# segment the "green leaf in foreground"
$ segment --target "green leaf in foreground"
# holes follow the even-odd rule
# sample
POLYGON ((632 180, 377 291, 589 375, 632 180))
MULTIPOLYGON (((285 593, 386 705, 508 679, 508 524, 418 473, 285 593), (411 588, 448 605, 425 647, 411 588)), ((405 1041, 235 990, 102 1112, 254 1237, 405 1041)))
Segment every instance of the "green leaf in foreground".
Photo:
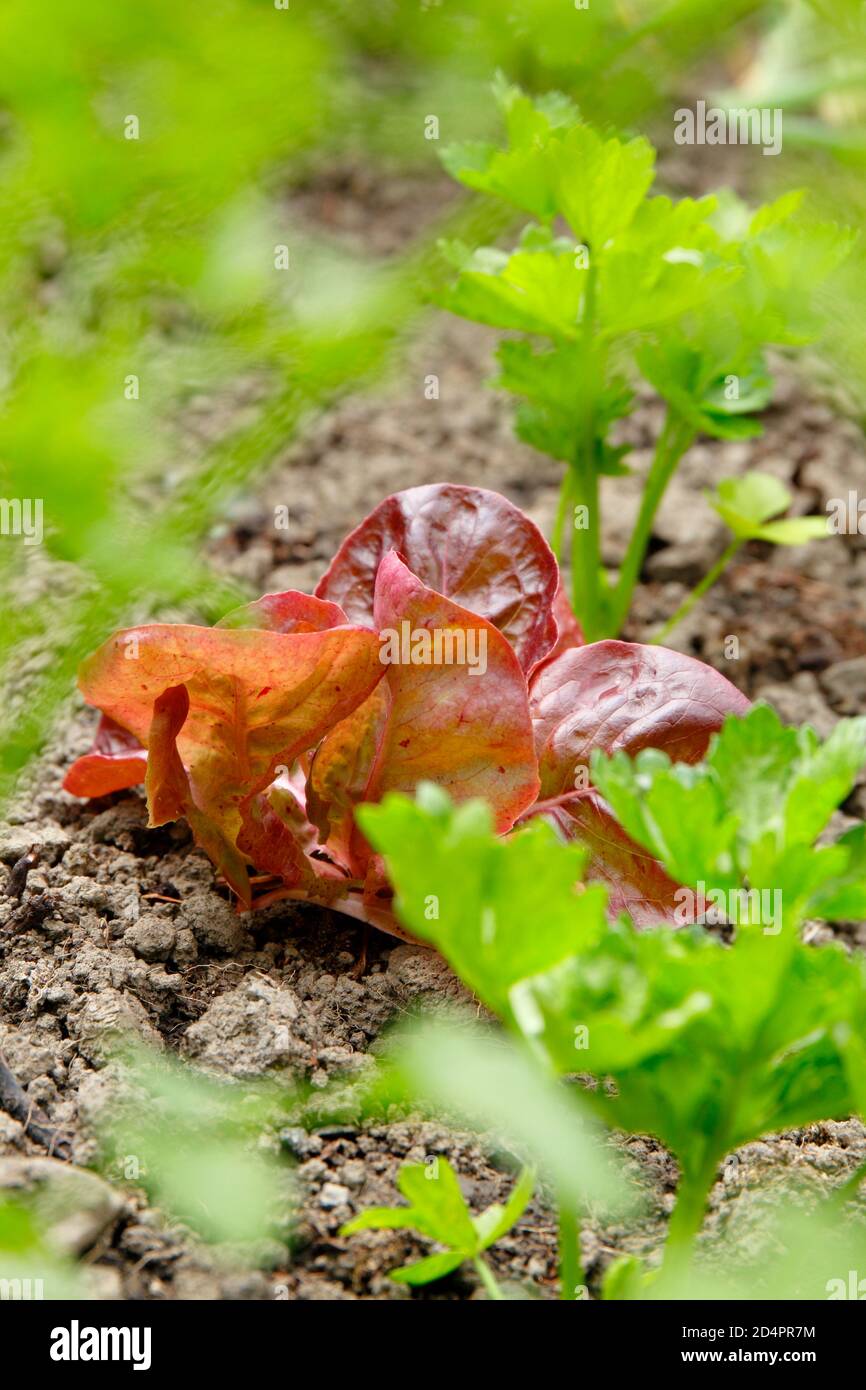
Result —
POLYGON ((845 853, 844 867, 821 883, 814 893, 809 904, 809 913, 819 918, 832 921, 845 920, 866 921, 866 825, 860 824, 847 832, 836 842, 835 851, 845 853))
MULTIPOLYGON (((545 1067, 561 1074, 588 1073, 597 1083, 582 1096, 612 1127, 654 1135, 676 1155, 683 1173, 670 1234, 670 1264, 680 1268, 703 1219, 706 1196, 727 1153, 767 1133, 855 1113, 860 1106, 866 1018, 864 964, 838 947, 803 945, 797 929, 810 905, 847 909, 860 903, 861 833, 824 848, 812 845, 837 803, 844 798, 864 757, 866 721, 844 721, 822 745, 811 729, 786 729, 770 709, 758 706, 742 719, 729 719, 701 765, 673 765, 655 750, 598 761, 593 774, 625 827, 685 883, 697 883, 738 931, 732 946, 701 929, 635 931, 625 919, 611 925, 587 892, 573 891, 574 851, 551 835, 530 840, 524 831, 497 843, 478 806, 464 805, 458 812, 439 799, 419 806, 397 798, 364 810, 364 828, 387 858, 406 924, 436 944, 468 985, 528 1041, 545 1067), (424 902, 445 908, 426 918, 424 902)), ((464 1069, 456 1047, 440 1046, 455 1077, 440 1075, 435 1046, 407 1051, 410 1076, 454 1104, 461 1093, 496 1125, 492 1097, 485 1105, 479 1091, 510 1085, 490 1067, 472 1082, 473 1061, 464 1069)))
POLYGON ((474 1263, 491 1297, 503 1297, 488 1268, 481 1259, 482 1253, 503 1236, 519 1220, 532 1196, 535 1181, 531 1170, 523 1170, 505 1206, 496 1203, 474 1217, 463 1196, 454 1170, 444 1158, 435 1157, 429 1163, 404 1165, 398 1174, 398 1187, 409 1204, 405 1207, 372 1207, 342 1227, 344 1237, 368 1229, 411 1229, 445 1246, 446 1250, 391 1272, 392 1280, 412 1285, 422 1285, 449 1274, 467 1259, 474 1263))
POLYGON ((795 932, 742 926, 732 947, 699 930, 656 929, 640 934, 619 922, 583 954, 513 988, 511 1005, 519 1027, 554 1067, 564 1072, 574 1069, 575 1037, 583 1039, 582 1066, 599 1083, 588 1097, 609 1123, 631 1132, 654 1134, 676 1157, 682 1170, 677 1202, 671 1222, 666 1266, 678 1268, 688 1259, 691 1244, 702 1223, 706 1199, 724 1157, 739 1146, 767 1134, 857 1113, 863 1098, 863 1050, 866 986, 863 962, 835 945, 815 947, 802 944, 795 932))
MULTIPOLYGON (((598 1120, 580 1089, 560 1082, 525 1049, 506 1037, 480 1028, 473 1021, 458 1015, 446 1020, 422 1019, 398 1030, 389 1049, 390 1076, 384 1094, 387 1099, 395 1086, 413 1099, 454 1113, 461 1124, 493 1134, 528 1160, 574 1210, 583 1211, 596 1206, 619 1213, 633 1201, 621 1165, 607 1144, 598 1120)), ((582 1054, 575 1049, 575 1067, 582 1054)))
POLYGON ((369 841, 387 857, 401 919, 414 934, 436 946, 466 982, 491 1008, 508 1017, 508 991, 517 980, 537 973, 578 952, 604 929, 606 892, 600 887, 578 888, 585 856, 576 846, 561 847, 557 855, 550 852, 557 841, 553 830, 541 822, 504 839, 493 836, 490 812, 479 800, 454 807, 442 789, 422 784, 416 802, 403 795, 388 795, 381 804, 359 807, 358 820, 369 841))
MULTIPOLYGON (((621 752, 609 759, 597 752, 592 759, 592 777, 627 832, 654 855, 679 882, 729 892, 745 887, 779 895, 787 922, 794 926, 815 908, 826 917, 835 900, 835 886, 849 890, 839 906, 859 909, 864 899, 854 889, 863 855, 861 838, 845 837, 829 850, 813 847, 834 811, 849 794, 866 759, 866 718, 841 720, 823 744, 810 727, 788 728, 770 707, 757 704, 742 718, 728 718, 700 766, 674 764, 659 750, 644 750, 633 761, 621 752)), ((777 928, 778 921, 760 918, 762 926, 777 928)))
POLYGON ((638 934, 620 923, 590 952, 514 989, 513 1008, 524 1031, 561 1072, 575 1068, 575 1029, 582 1027, 581 1067, 599 1079, 613 1078, 616 1091, 600 1086, 588 1097, 609 1122, 628 1131, 655 1134, 679 1159, 687 1184, 708 1187, 726 1153, 762 1135, 823 1119, 847 1117, 858 1108, 849 1083, 839 1026, 855 1018, 866 988, 862 964, 835 946, 810 947, 793 940, 746 931, 729 947, 699 930, 660 929, 638 934))
POLYGON ((59 1200, 56 1190, 47 1200, 39 1200, 38 1183, 36 1200, 27 1192, 0 1200, 0 1299, 84 1300, 98 1296, 90 1282, 88 1269, 83 1268, 71 1258, 68 1239, 63 1241, 63 1222, 67 1222, 66 1233, 75 1231, 80 1209, 64 1200, 62 1186, 59 1200))

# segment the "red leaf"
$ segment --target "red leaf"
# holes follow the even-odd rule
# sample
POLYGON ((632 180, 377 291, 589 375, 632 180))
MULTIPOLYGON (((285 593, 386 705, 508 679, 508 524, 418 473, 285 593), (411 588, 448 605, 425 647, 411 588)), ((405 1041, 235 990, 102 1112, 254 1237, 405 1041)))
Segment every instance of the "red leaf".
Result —
POLYGON ((144 782, 147 762, 147 752, 138 739, 108 716, 104 715, 100 719, 90 752, 78 758, 68 770, 63 782, 64 789, 78 797, 97 797, 132 787, 144 782))
POLYGON ((327 903, 330 908, 352 917, 400 939, 418 945, 428 945, 429 943, 420 942, 405 929, 396 917, 390 903, 376 903, 352 893, 347 893, 341 897, 335 898, 327 903))
POLYGON ((554 600, 552 609, 557 628, 557 637, 554 645, 548 654, 532 668, 529 678, 531 682, 543 667, 550 664, 565 652, 573 648, 582 647, 585 643, 583 631, 573 611, 564 587, 560 581, 554 600))
POLYGON ((353 822, 353 807, 360 801, 379 800, 387 791, 398 790, 412 794, 421 780, 435 781, 457 801, 480 795, 491 802, 498 830, 503 833, 533 801, 538 788, 525 679, 512 648, 495 626, 425 586, 392 551, 380 564, 376 586, 375 617, 386 658, 390 633, 400 659, 386 665, 387 679, 355 713, 325 739, 313 758, 308 797, 309 814, 329 837, 328 844, 357 877, 368 870, 369 850, 353 822), (459 634, 465 645, 463 664, 412 663, 413 643, 429 642, 433 658, 436 632, 459 634), (482 651, 486 670, 480 671, 482 651))
MULTIPOLYGON (((372 902, 353 889, 335 895, 317 899, 321 904, 329 909, 351 917, 405 941, 418 945, 427 945, 411 935, 401 924, 395 916, 391 902, 372 902)), ((252 902, 253 909, 263 908, 281 900, 310 901, 310 897, 305 889, 281 888, 261 895, 252 902)))
MULTIPOLYGON (((255 909, 283 899, 312 902, 352 917, 404 940, 415 940, 401 925, 393 913, 393 895, 386 881, 384 894, 377 891, 384 883, 374 875, 380 863, 379 856, 371 857, 366 883, 362 884, 349 880, 339 866, 311 853, 319 844, 316 828, 309 822, 296 790, 297 780, 284 774, 269 788, 255 797, 247 809, 238 843, 259 869, 279 875, 285 887, 266 892, 252 903, 255 909)), ((359 710, 337 728, 348 726, 360 711, 376 699, 381 684, 359 710)), ((352 827, 352 807, 347 802, 346 827, 350 835, 352 827)), ((335 836, 332 832, 327 851, 333 855, 335 836)))
POLYGON ((657 862, 625 834, 605 801, 588 786, 591 753, 597 748, 609 753, 621 748, 632 756, 645 747, 660 748, 675 761, 698 762, 728 713, 744 714, 750 701, 714 669, 692 658, 661 647, 606 641, 568 650, 539 668, 531 682, 530 695, 543 797, 555 804, 540 803, 537 813, 549 818, 564 838, 581 840, 590 851, 587 876, 608 886, 612 915, 626 909, 638 925, 673 920, 677 885, 657 862))
POLYGON ((475 641, 475 655, 484 650, 485 669, 469 664, 408 664, 403 660, 387 665, 387 684, 390 706, 365 793, 365 800, 377 800, 389 791, 414 792, 419 780, 435 780, 457 801, 480 796, 490 802, 499 833, 509 829, 518 815, 530 805, 538 789, 526 685, 513 649, 493 625, 424 585, 393 552, 382 560, 376 583, 375 620, 381 638, 386 630, 399 636, 402 650, 404 633, 465 632, 467 657, 475 641))
POLYGON ((556 641, 557 629, 552 607, 558 583, 558 569, 553 554, 537 527, 517 508, 496 492, 452 484, 439 484, 409 489, 387 498, 346 538, 316 590, 317 596, 341 604, 351 622, 369 623, 372 619, 376 576, 381 559, 394 549, 424 585, 492 623, 510 640, 525 672, 546 655, 556 641))
POLYGON ((304 757, 290 771, 281 773, 262 795, 266 797, 274 810, 292 831, 306 854, 319 849, 319 834, 317 828, 308 817, 306 807, 306 792, 307 772, 303 765, 308 760, 304 757))
POLYGON ((609 753, 621 748, 631 755, 646 747, 662 748, 675 761, 699 762, 712 734, 719 729, 727 713, 743 714, 750 703, 729 681, 708 665, 666 648, 615 641, 604 641, 569 650, 539 669, 530 684, 530 694, 543 798, 559 796, 575 788, 575 768, 588 767, 592 750, 598 748, 609 753))
POLYGON ((340 892, 345 891, 346 879, 340 868, 312 855, 320 847, 317 827, 308 819, 303 800, 304 778, 299 768, 282 774, 264 791, 258 793, 243 807, 244 822, 237 842, 259 870, 281 876, 286 886, 304 885, 314 895, 322 877, 339 879, 340 892))
POLYGON ((282 878, 286 886, 309 886, 313 876, 308 866, 307 856, 295 835, 270 802, 267 793, 261 792, 244 805, 242 827, 238 835, 238 846, 260 872, 273 874, 282 878))
POLYGON ((560 579, 552 607, 557 625, 557 636, 556 645, 549 655, 551 658, 573 647, 579 647, 585 645, 585 637, 579 622, 573 611, 566 592, 560 579))
MULTIPOLYGON (((562 798, 555 804, 540 803, 539 815, 550 822, 564 840, 578 840, 589 850, 587 881, 604 883, 608 891, 609 911, 612 918, 627 911, 636 925, 640 926, 672 921, 679 900, 675 896, 678 886, 655 859, 625 833, 605 801, 594 790, 562 798)), ((684 921, 681 907, 678 921, 684 921)))
POLYGON ((304 843, 304 816, 301 808, 291 795, 288 801, 281 799, 272 789, 259 793, 244 805, 242 826, 238 838, 238 846, 261 871, 281 877, 286 888, 302 888, 309 898, 326 903, 332 898, 344 894, 347 889, 346 876, 340 869, 324 860, 311 858, 304 843))

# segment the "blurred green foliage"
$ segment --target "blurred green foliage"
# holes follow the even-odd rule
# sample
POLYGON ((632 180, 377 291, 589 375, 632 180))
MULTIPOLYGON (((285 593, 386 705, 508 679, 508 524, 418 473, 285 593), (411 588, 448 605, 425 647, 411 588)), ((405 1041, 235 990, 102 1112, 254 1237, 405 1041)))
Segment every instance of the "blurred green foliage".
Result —
POLYGON ((82 654, 120 622, 178 604, 208 621, 236 598, 202 561, 195 548, 234 490, 271 462, 309 411, 381 372, 420 303, 445 272, 434 249, 440 230, 476 242, 495 238, 504 216, 480 202, 460 204, 441 226, 422 227, 404 255, 374 264, 350 256, 311 227, 303 228, 287 199, 298 184, 339 161, 434 170, 437 146, 424 138, 424 118, 436 112, 446 139, 485 134, 492 118, 488 90, 495 67, 534 90, 559 85, 583 103, 592 119, 620 124, 639 119, 680 82, 685 64, 718 43, 729 43, 760 7, 755 0, 738 0, 723 11, 707 0, 596 0, 585 10, 552 0, 442 4, 352 6, 339 1, 283 9, 262 0, 226 0, 204 7, 145 0, 131 8, 84 0, 37 27, 27 0, 9 0, 0 15, 0 203, 5 233, 0 253, 0 489, 5 499, 43 499, 45 542, 28 548, 20 535, 0 535, 4 620, 0 633, 0 679, 6 687, 0 738, 0 797, 45 739, 82 654), (207 440, 192 437, 189 404, 206 400, 207 440), (288 269, 275 265, 279 246, 288 251, 288 269))
POLYGON ((761 106, 782 108, 784 120, 783 158, 759 161, 755 191, 768 192, 800 185, 809 191, 805 208, 816 218, 838 217, 861 234, 847 263, 823 293, 826 316, 831 326, 820 345, 821 357, 832 369, 830 384, 841 384, 843 402, 862 422, 866 367, 866 349, 862 327, 866 304, 866 116, 866 12, 859 0, 793 0, 767 11, 767 22, 735 84, 720 91, 712 99, 725 106, 761 106))
POLYGON ((5 792, 48 730, 57 703, 70 690, 78 659, 131 607, 183 602, 209 618, 237 597, 207 571, 191 547, 215 518, 229 491, 274 455, 305 411, 376 368, 414 303, 412 279, 348 267, 326 248, 315 250, 280 201, 323 145, 337 82, 336 47, 302 15, 240 0, 180 11, 163 0, 147 0, 132 11, 90 0, 36 35, 28 5, 14 2, 0 17, 0 42, 13 57, 0 76, 0 200, 6 233, 0 259, 0 386, 0 482, 4 497, 42 499, 45 535, 41 548, 4 534, 0 555, 7 619, 0 634, 0 656, 13 686, 0 739, 0 786, 5 792), (191 446, 186 414, 191 399, 205 395, 212 424, 213 447, 191 446), (336 273, 344 294, 336 304, 331 287, 336 273))
POLYGON ((94 1296, 85 1275, 69 1256, 56 1248, 48 1233, 46 1221, 30 1200, 6 1197, 0 1200, 0 1301, 24 1299, 85 1299, 94 1296))
POLYGON ((278 1097, 272 1084, 215 1079, 180 1062, 141 1050, 126 1056, 123 1076, 128 1095, 112 1106, 102 1130, 102 1165, 109 1179, 143 1189, 152 1202, 198 1237, 236 1256, 244 1250, 255 1259, 254 1243, 285 1238, 291 1203, 288 1170, 271 1147, 262 1147, 260 1140, 269 1123, 290 1100, 288 1091, 278 1097))
POLYGON ((671 93, 680 89, 689 63, 712 49, 736 44, 747 21, 767 8, 760 0, 733 0, 723 7, 706 0, 519 0, 421 0, 416 4, 385 0, 361 8, 351 0, 324 0, 320 12, 333 19, 366 61, 374 64, 386 102, 369 102, 362 124, 367 140, 376 147, 405 156, 405 115, 419 119, 423 111, 437 113, 445 140, 473 138, 495 128, 481 95, 496 69, 534 94, 556 87, 575 99, 588 121, 622 127, 652 116, 671 93))

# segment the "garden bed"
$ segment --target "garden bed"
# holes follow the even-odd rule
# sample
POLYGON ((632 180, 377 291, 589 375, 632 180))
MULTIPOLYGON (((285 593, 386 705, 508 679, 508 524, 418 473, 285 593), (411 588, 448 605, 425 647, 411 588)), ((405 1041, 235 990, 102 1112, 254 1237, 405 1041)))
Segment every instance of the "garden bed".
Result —
MULTIPOLYGON (((108 1045, 118 1029, 240 1080, 262 1072, 311 1082, 305 1129, 292 1125, 274 1138, 298 1165, 300 1205, 291 1263, 274 1254, 264 1268, 225 1271, 188 1233, 167 1223, 129 1188, 121 1214, 111 1210, 88 1255, 102 1296, 146 1298, 406 1298, 385 1274, 420 1245, 398 1231, 340 1238, 340 1224, 368 1205, 393 1201, 398 1166, 436 1154, 450 1158, 474 1207, 505 1197, 516 1159, 428 1115, 373 1126, 316 1124, 316 1094, 331 1078, 360 1068, 393 1017, 466 995, 436 954, 373 932, 365 952, 363 927, 318 907, 278 904, 257 915, 237 917, 183 824, 149 830, 138 790, 83 804, 59 789, 64 771, 92 736, 93 712, 75 709, 59 731, 43 769, 0 837, 0 855, 9 868, 32 845, 39 856, 21 895, 0 899, 0 1050, 30 1099, 71 1142, 76 1163, 93 1161, 96 1130, 120 1083, 108 1045)), ((380 393, 348 399, 316 422, 257 489, 232 509, 207 542, 212 562, 257 593, 293 587, 310 591, 341 537, 389 491, 446 479, 499 489, 547 530, 555 510, 558 469, 513 438, 507 402, 485 389, 493 336, 468 324, 430 322, 380 393), (274 531, 273 507, 289 506, 290 531, 274 531), (425 400, 424 377, 439 376, 439 400, 425 400)), ((824 735, 838 716, 862 709, 866 687, 866 546, 861 537, 836 537, 794 552, 751 545, 670 641, 716 667, 748 695, 768 699, 789 722, 809 721, 824 735), (725 659, 725 637, 739 638, 739 659, 725 659)), ((703 441, 690 451, 659 514, 644 578, 626 636, 640 641, 673 610, 724 543, 702 493, 722 476, 759 466, 793 487, 796 513, 812 513, 863 482, 866 458, 859 430, 783 364, 763 438, 752 442, 703 441)), ((795 1176, 804 1188, 837 1181, 866 1158, 866 1135, 860 1122, 820 1124, 747 1146, 713 1193, 710 1222, 740 1223, 747 1243, 751 1204, 772 1202, 773 1187, 795 1176)), ((673 1202, 677 1171, 654 1142, 635 1138, 626 1145, 651 1199, 642 1220, 625 1231, 586 1226, 583 1251, 591 1288, 615 1253, 657 1249, 673 1202)), ((501 1279, 556 1292, 556 1216, 537 1195, 518 1225, 491 1253, 501 1279)), ((604 542, 605 561, 617 564, 639 488, 627 477, 608 483, 617 500, 604 542)), ((0 1112, 0 1154, 13 1159, 45 1152, 20 1121, 0 1112)), ((647 399, 628 423, 639 467, 658 428, 658 404, 647 399)), ((416 1298, 466 1298, 477 1292, 472 1275, 455 1275, 416 1298)), ((866 815, 866 787, 860 786, 845 809, 866 815)))

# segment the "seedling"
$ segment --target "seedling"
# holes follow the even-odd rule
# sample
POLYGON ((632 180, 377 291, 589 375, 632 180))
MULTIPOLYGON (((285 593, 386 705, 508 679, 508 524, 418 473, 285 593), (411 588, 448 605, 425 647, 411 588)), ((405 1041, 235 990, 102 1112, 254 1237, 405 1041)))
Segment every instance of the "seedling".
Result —
POLYGON ((474 1217, 460 1188, 455 1172, 446 1159, 435 1157, 424 1164, 403 1165, 398 1175, 398 1187, 410 1206, 370 1208, 342 1227, 341 1235, 346 1236, 368 1229, 410 1229, 446 1247, 443 1251, 392 1271, 390 1277, 397 1282, 419 1287, 446 1276, 468 1261, 472 1263, 490 1299, 503 1301, 504 1295, 483 1255, 485 1251, 510 1230, 521 1217, 533 1193, 534 1177, 528 1168, 521 1173, 506 1204, 493 1204, 474 1217))
POLYGON ((570 534, 572 604, 590 642, 620 632, 647 550, 656 511, 679 461, 700 432, 722 439, 742 439, 761 433, 757 417, 773 392, 764 354, 768 344, 797 346, 815 332, 814 291, 847 254, 852 236, 832 225, 804 225, 795 217, 801 194, 788 194, 753 214, 729 193, 695 200, 651 196, 656 153, 646 139, 606 138, 580 119, 573 105, 557 94, 534 101, 500 79, 494 89, 508 128, 506 149, 486 144, 456 145, 444 151, 445 167, 464 184, 504 200, 532 218, 512 251, 454 243, 445 248, 459 272, 455 286, 439 302, 464 317, 518 334, 500 344, 498 385, 518 398, 516 429, 521 439, 566 464, 553 540, 557 555, 570 534), (639 514, 615 583, 610 583, 600 560, 600 478, 626 473, 629 448, 615 442, 614 427, 632 410, 634 386, 641 376, 666 402, 666 417, 645 482, 639 514))
POLYGON ((687 615, 698 601, 716 582, 747 540, 760 540, 777 545, 798 546, 830 534, 827 517, 816 515, 773 520, 790 507, 792 499, 789 489, 774 476, 753 472, 742 477, 723 480, 709 500, 732 534, 732 538, 720 557, 680 607, 655 635, 654 641, 661 642, 687 615))
POLYGON ((448 1017, 437 1011, 437 1016, 414 1020, 396 1030, 369 1093, 379 1110, 394 1103, 431 1105, 456 1119, 460 1125, 495 1137, 507 1148, 523 1155, 554 1195, 559 1213, 561 1299, 572 1300, 588 1294, 580 1256, 580 1223, 587 1214, 623 1217, 636 1209, 635 1191, 626 1176, 621 1158, 607 1141, 601 1125, 577 1089, 565 1085, 517 1042, 494 1034, 461 1012, 448 1017))

